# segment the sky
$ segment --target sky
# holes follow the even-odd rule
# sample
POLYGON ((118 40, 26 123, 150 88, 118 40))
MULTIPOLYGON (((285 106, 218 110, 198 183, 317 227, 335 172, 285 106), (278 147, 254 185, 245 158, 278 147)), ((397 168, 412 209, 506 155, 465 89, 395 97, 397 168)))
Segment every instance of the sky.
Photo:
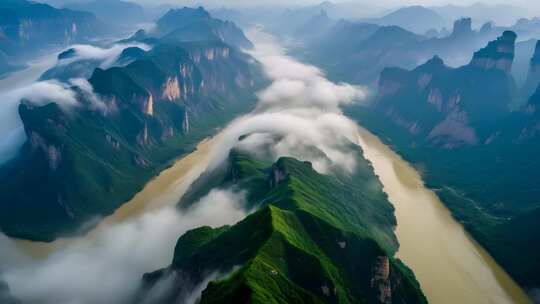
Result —
MULTIPOLYGON (((393 0, 331 0, 331 2, 357 2, 361 4, 372 4, 378 6, 385 6, 389 7, 394 6, 417 5, 424 5, 428 6, 452 4, 455 5, 469 5, 478 2, 482 2, 488 4, 509 4, 537 9, 540 9, 540 1, 530 0, 483 0, 481 1, 475 0, 393 0)), ((317 4, 324 0, 131 0, 139 3, 149 5, 172 3, 173 4, 179 3, 187 5, 202 4, 208 6, 243 6, 266 5, 281 5, 285 6, 296 5, 317 4)))

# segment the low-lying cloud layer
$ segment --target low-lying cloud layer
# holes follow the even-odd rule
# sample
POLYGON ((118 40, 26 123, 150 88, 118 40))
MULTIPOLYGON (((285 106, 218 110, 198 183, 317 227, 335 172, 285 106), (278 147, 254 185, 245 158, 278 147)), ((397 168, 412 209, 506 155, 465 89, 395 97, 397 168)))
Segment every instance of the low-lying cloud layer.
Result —
POLYGON ((226 190, 213 190, 186 212, 180 213, 173 207, 168 207, 152 212, 148 212, 138 219, 120 224, 104 227, 93 232, 90 236, 74 241, 66 247, 54 253, 44 261, 30 262, 26 259, 21 261, 21 253, 17 254, 17 248, 6 238, 0 238, 0 253, 7 253, 0 257, 0 265, 5 265, 1 270, 14 295, 25 303, 57 304, 74 303, 126 303, 139 286, 140 280, 143 273, 167 266, 171 261, 174 247, 179 236, 190 229, 205 225, 215 227, 234 223, 244 218, 246 214, 243 210, 244 195, 226 190))
MULTIPOLYGON (((225 130, 219 151, 227 151, 235 147, 257 154, 263 153, 275 159, 281 156, 290 156, 312 162, 315 169, 322 173, 326 173, 334 167, 347 171, 353 170, 356 163, 349 144, 356 142, 356 124, 341 114, 340 106, 351 104, 365 99, 366 93, 363 88, 343 83, 338 84, 328 81, 320 70, 315 67, 301 63, 286 55, 285 50, 278 46, 270 36, 258 31, 251 31, 249 37, 257 46, 251 53, 263 66, 267 76, 273 81, 270 86, 258 94, 259 102, 257 109, 251 114, 237 119, 225 130), (245 135, 250 135, 240 142, 239 138, 245 135)), ((226 153, 219 155, 210 166, 215 168, 225 159, 226 153)))
MULTIPOLYGON (((51 80, 39 81, 32 79, 22 86, 9 90, 0 91, 0 133, 0 165, 13 157, 19 150, 26 140, 23 126, 18 113, 18 107, 22 99, 39 106, 50 102, 54 102, 58 104, 66 110, 71 107, 80 105, 78 99, 82 97, 89 103, 91 108, 100 111, 106 111, 105 105, 93 91, 93 89, 86 79, 79 78, 75 79, 71 79, 66 83, 55 80, 51 80), (73 87, 77 87, 78 92, 83 95, 78 97, 73 87)), ((102 48, 89 45, 73 45, 71 48, 75 50, 75 55, 68 59, 60 60, 56 65, 61 66, 78 61, 85 60, 96 60, 100 62, 100 67, 107 68, 114 64, 123 50, 128 47, 138 47, 148 51, 150 47, 144 44, 135 43, 137 44, 116 44, 108 48, 102 48)), ((53 67, 53 64, 42 65, 40 74, 53 67)), ((10 82, 9 78, 0 81, 5 82, 10 82)))
POLYGON ((128 44, 115 44, 107 48, 103 48, 91 45, 85 44, 78 44, 70 46, 69 50, 70 49, 74 50, 74 55, 68 58, 59 61, 59 65, 63 65, 71 63, 78 61, 87 60, 96 60, 101 62, 100 67, 105 68, 111 67, 118 59, 124 49, 131 47, 137 47, 146 51, 150 50, 152 48, 146 44, 138 43, 130 43, 128 44))

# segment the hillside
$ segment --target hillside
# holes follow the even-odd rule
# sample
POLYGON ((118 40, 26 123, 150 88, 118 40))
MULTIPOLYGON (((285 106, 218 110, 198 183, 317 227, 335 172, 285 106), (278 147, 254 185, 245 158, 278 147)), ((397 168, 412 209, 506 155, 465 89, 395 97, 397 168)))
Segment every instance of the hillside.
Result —
MULTIPOLYGON (((255 206, 260 209, 235 225, 215 229, 203 227, 187 232, 178 241, 171 267, 144 275, 143 294, 150 303, 169 303, 175 299, 180 301, 191 294, 194 287, 202 283, 212 273, 229 274, 224 277, 212 281, 202 293, 201 303, 235 303, 239 302, 262 303, 422 303, 426 301, 412 272, 393 256, 398 246, 392 231, 395 224, 393 209, 382 192, 380 183, 375 187, 368 185, 374 176, 368 163, 359 155, 360 166, 354 176, 338 177, 320 174, 313 170, 311 164, 290 158, 280 158, 274 165, 254 160, 248 156, 233 152, 229 159, 229 165, 222 175, 220 186, 237 186, 248 192, 249 206, 255 206), (160 294, 155 293, 160 281, 172 278, 171 288, 160 294)), ((216 182, 216 176, 206 181, 216 182)))
POLYGON ((192 150, 196 144, 239 114, 250 110, 256 99, 254 93, 262 83, 262 73, 251 57, 221 41, 186 41, 180 39, 176 42, 156 40, 152 50, 138 54, 139 58, 125 66, 106 69, 96 68, 88 80, 96 96, 74 85, 78 106, 67 110, 53 101, 40 107, 24 101, 20 106, 19 112, 28 139, 17 157, 0 168, 0 226, 6 234, 23 238, 49 241, 60 235, 74 233, 80 225, 97 216, 109 214, 134 195, 152 177, 166 167, 175 159, 192 150), (23 191, 29 187, 33 188, 31 192, 23 191))
MULTIPOLYGON (((377 96, 371 107, 350 109, 349 114, 382 138, 406 159, 418 167, 430 188, 434 189, 453 214, 494 257, 521 283, 527 286, 537 286, 540 282, 536 275, 538 268, 536 261, 539 254, 538 248, 529 246, 537 241, 536 234, 526 233, 516 237, 515 231, 536 231, 536 225, 533 219, 540 206, 537 199, 539 162, 538 127, 540 121, 537 110, 538 94, 533 95, 526 105, 515 110, 519 95, 510 72, 513 64, 515 33, 506 32, 497 39, 475 53, 469 64, 458 68, 449 68, 441 59, 436 57, 412 70, 389 68, 383 71, 380 78, 377 96)), ((536 69, 534 57, 531 63, 531 69, 536 69)))

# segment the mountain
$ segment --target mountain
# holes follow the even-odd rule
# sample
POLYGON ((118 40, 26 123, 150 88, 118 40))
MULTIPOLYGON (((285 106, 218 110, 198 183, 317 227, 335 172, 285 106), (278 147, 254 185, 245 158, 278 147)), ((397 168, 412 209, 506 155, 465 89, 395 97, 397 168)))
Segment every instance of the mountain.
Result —
POLYGON ((145 16, 143 8, 139 5, 133 2, 118 0, 90 0, 88 1, 67 3, 63 7, 74 10, 91 12, 101 20, 108 24, 114 24, 124 26, 145 22, 147 20, 145 16))
MULTIPOLYGON (((512 73, 518 87, 522 88, 525 84, 529 75, 530 69, 531 59, 535 51, 535 48, 537 41, 536 39, 529 39, 531 40, 519 41, 516 43, 516 47, 515 56, 513 64, 512 73)), ((530 94, 524 98, 525 102, 531 96, 532 92, 529 91, 530 94)))
POLYGON ((398 68, 387 68, 381 74, 376 100, 374 106, 387 115, 393 123, 407 129, 412 134, 420 138, 428 144, 452 149, 465 145, 474 145, 488 140, 493 135, 495 122, 509 112, 513 94, 515 90, 510 73, 514 53, 515 33, 505 32, 502 36, 491 42, 485 47, 474 53, 472 60, 468 65, 458 68, 451 68, 445 65, 442 59, 435 57, 412 71, 408 71, 398 68), (490 90, 478 89, 490 86, 490 90))
POLYGON ((229 21, 224 21, 212 18, 208 12, 201 7, 195 9, 185 7, 181 9, 171 9, 157 21, 156 34, 168 40, 187 40, 191 41, 196 40, 211 40, 222 41, 230 45, 242 48, 252 48, 253 46, 249 40, 245 36, 243 32, 233 23, 229 21))
POLYGON ((23 56, 31 56, 48 49, 53 48, 57 48, 71 43, 85 41, 96 36, 103 31, 102 24, 97 20, 95 16, 89 13, 76 11, 65 9, 57 9, 49 5, 23 0, 5 0, 0 3, 0 51, 6 54, 10 58, 17 59, 23 56))
POLYGON ((478 25, 488 22, 494 22, 500 26, 510 26, 516 22, 516 20, 525 17, 533 17, 534 11, 521 7, 510 4, 491 4, 479 2, 470 5, 461 6, 457 5, 435 6, 429 8, 447 20, 453 20, 467 16, 478 22, 478 25))
POLYGON ((530 98, 533 94, 540 83, 540 41, 536 41, 534 52, 530 60, 529 64, 529 68, 526 81, 523 88, 522 97, 526 99, 530 98))
MULTIPOLYGON (((487 25, 477 32, 472 29, 471 20, 467 18, 456 20, 452 33, 445 37, 439 38, 431 38, 408 31, 398 26, 380 26, 369 23, 344 21, 338 21, 328 28, 322 28, 319 34, 303 40, 302 46, 296 48, 295 53, 305 60, 320 66, 324 68, 332 79, 339 81, 345 81, 363 85, 375 85, 378 78, 383 69, 388 67, 413 68, 435 55, 439 56, 449 62, 454 66, 458 66, 466 62, 470 61, 472 52, 494 38, 494 29, 487 25)), ((318 28, 314 27, 316 33, 318 28)))
MULTIPOLYGON (((78 105, 67 109, 53 100, 45 105, 37 105, 23 101, 19 107, 19 114, 24 125, 27 140, 17 157, 0 167, 0 226, 5 234, 22 238, 49 241, 58 236, 74 233, 81 225, 96 217, 109 214, 132 197, 146 182, 180 156, 191 151, 199 141, 213 134, 215 129, 222 126, 239 114, 250 110, 256 99, 254 93, 262 83, 262 73, 251 57, 220 41, 183 41, 157 40, 149 52, 137 51, 139 57, 128 65, 112 67, 107 69, 96 68, 88 80, 91 90, 84 85, 72 85, 78 105)), ((71 55, 69 51, 61 57, 71 55)))
MULTIPOLYGON (((168 303, 186 300, 198 285, 204 284, 200 303, 414 303, 427 303, 413 274, 405 265, 393 256, 398 246, 392 231, 395 224, 393 209, 383 193, 380 182, 372 186, 371 180, 376 179, 368 162, 358 155, 360 169, 351 177, 318 174, 309 163, 290 158, 280 158, 274 165, 237 152, 231 152, 229 164, 218 179, 217 185, 234 186, 248 192, 248 208, 255 206, 258 210, 237 224, 218 228, 201 227, 181 235, 177 243, 172 263, 169 267, 144 275, 142 291, 137 298, 143 303, 168 303), (212 273, 223 273, 222 278, 213 279, 212 273), (160 288, 167 281, 169 289, 160 288), (210 275, 211 281, 205 289, 206 282, 210 275)), ((206 181, 216 186, 216 175, 206 181)))
POLYGON ((366 19, 365 22, 386 26, 399 26, 409 31, 419 34, 423 34, 432 29, 440 29, 448 25, 448 21, 433 10, 422 6, 408 6, 397 10, 379 18, 366 19))
MULTIPOLYGON (((537 199, 540 163, 538 156, 540 152, 540 117, 539 113, 540 95, 538 89, 523 107, 517 107, 516 102, 520 97, 510 72, 513 62, 516 33, 507 31, 475 53, 469 64, 456 68, 447 67, 441 58, 435 57, 414 69, 387 68, 381 74, 376 98, 369 107, 355 107, 348 110, 348 114, 381 137, 407 160, 419 168, 427 185, 435 191, 452 213, 466 228, 515 279, 526 287, 540 286, 538 258, 540 249, 535 245, 538 241, 537 218, 540 205, 537 199)), ((536 60, 536 54, 531 61, 534 66, 536 60)))

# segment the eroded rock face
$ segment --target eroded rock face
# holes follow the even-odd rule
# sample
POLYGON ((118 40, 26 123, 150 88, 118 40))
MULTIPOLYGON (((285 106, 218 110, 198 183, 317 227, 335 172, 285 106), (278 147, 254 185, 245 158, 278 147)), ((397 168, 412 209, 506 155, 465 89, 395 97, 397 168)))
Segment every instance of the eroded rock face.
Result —
POLYGON ((535 48, 534 54, 530 61, 528 74, 526 82, 523 88, 522 97, 527 100, 529 98, 530 98, 540 84, 540 41, 537 41, 535 48))
POLYGON ((498 37, 497 40, 489 42, 486 47, 476 52, 475 53, 471 62, 471 65, 487 70, 492 69, 497 69, 509 73, 511 69, 515 51, 515 43, 517 36, 513 31, 505 31, 502 36, 498 37))
POLYGON ((453 31, 452 36, 462 36, 469 35, 473 33, 472 26, 472 19, 470 18, 461 18, 463 19, 456 20, 454 23, 453 31))
POLYGON ((149 95, 146 100, 144 104, 144 113, 148 115, 152 116, 154 112, 154 103, 152 94, 149 94, 149 95))
POLYGON ((388 256, 381 256, 377 258, 377 259, 372 269, 371 287, 376 290, 377 297, 378 303, 388 304, 392 303, 392 288, 390 278, 390 264, 388 256))
POLYGON ((206 48, 194 51, 190 54, 195 63, 200 63, 202 58, 203 58, 209 61, 224 59, 228 58, 230 53, 230 49, 227 47, 217 47, 213 48, 206 48))
POLYGON ((184 112, 184 117, 182 125, 182 129, 184 133, 188 133, 190 129, 189 115, 187 111, 184 112))
POLYGON ((43 137, 38 133, 34 131, 31 131, 29 140, 31 145, 32 149, 36 150, 40 150, 45 156, 48 162, 49 169, 53 171, 57 170, 62 160, 62 154, 60 148, 52 144, 47 143, 43 137))
POLYGON ((432 88, 428 96, 428 103, 432 105, 440 112, 442 111, 443 103, 443 99, 441 91, 437 88, 432 88))
POLYGON ((270 176, 270 185, 273 189, 275 187, 286 178, 287 175, 285 171, 280 168, 276 165, 275 164, 272 168, 272 170, 270 176))
POLYGON ((478 143, 478 139, 475 130, 469 126, 469 120, 466 112, 457 110, 450 113, 445 120, 438 124, 428 135, 428 140, 435 144, 439 144, 446 148, 453 149, 465 145, 475 145, 478 143))
MULTIPOLYGON (((177 77, 169 77, 163 87, 162 95, 162 99, 170 101, 174 101, 181 98, 181 90, 179 82, 177 77)), ((187 72, 186 74, 185 78, 187 76, 187 72)))

